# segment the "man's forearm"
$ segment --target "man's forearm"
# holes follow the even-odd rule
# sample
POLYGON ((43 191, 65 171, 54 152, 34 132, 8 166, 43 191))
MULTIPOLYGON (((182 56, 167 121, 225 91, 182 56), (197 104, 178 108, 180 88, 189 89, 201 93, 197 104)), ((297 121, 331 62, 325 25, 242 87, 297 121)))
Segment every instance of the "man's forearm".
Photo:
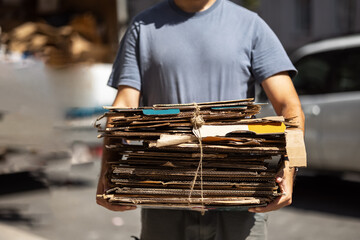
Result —
POLYGON ((302 130, 304 133, 305 129, 305 117, 301 107, 300 102, 297 102, 289 104, 284 104, 284 106, 281 106, 280 110, 278 114, 279 115, 284 116, 284 118, 290 118, 295 122, 298 124, 298 128, 302 130))
POLYGON ((293 118, 298 124, 300 129, 304 132, 305 118, 302 109, 300 101, 295 89, 289 76, 286 72, 284 72, 275 75, 263 81, 262 85, 274 109, 277 114, 285 117, 286 118, 293 118))

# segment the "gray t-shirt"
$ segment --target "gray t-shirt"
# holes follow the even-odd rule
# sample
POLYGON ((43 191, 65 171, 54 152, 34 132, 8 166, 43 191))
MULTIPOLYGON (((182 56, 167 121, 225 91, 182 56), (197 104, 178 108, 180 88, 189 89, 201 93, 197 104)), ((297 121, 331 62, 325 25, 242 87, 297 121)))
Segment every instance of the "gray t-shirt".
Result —
POLYGON ((254 96, 254 82, 260 83, 265 79, 277 73, 284 71, 289 71, 290 75, 294 75, 296 71, 278 39, 264 21, 256 14, 226 0, 218 0, 207 10, 193 14, 187 13, 178 8, 172 0, 166 0, 143 12, 134 18, 121 42, 119 49, 108 84, 116 88, 120 85, 126 85, 141 91, 142 105, 146 106, 158 103, 184 103, 212 101, 240 99, 254 96))

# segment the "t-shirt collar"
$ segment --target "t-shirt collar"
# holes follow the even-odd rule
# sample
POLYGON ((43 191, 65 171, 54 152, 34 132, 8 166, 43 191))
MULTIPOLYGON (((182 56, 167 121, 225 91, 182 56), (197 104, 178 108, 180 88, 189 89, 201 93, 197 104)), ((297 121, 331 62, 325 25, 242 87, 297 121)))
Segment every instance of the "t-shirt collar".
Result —
POLYGON ((178 13, 185 16, 190 17, 197 16, 201 16, 207 14, 211 12, 218 7, 218 6, 222 0, 216 0, 216 2, 211 6, 207 9, 203 11, 199 12, 192 13, 186 12, 181 9, 175 4, 174 0, 168 0, 169 3, 172 9, 178 13))

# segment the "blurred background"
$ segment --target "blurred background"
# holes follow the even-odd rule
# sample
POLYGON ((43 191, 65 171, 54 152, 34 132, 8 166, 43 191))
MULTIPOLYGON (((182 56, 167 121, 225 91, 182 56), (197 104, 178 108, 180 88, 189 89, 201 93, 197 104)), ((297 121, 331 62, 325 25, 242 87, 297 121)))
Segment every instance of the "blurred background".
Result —
MULTIPOLYGON (((96 118, 104 112, 102 106, 111 104, 117 92, 106 85, 119 42, 129 22, 136 14, 161 0, 76 0, 0 0, 0 235, 0 239, 130 239, 140 235, 139 210, 122 213, 109 212, 95 204, 95 189, 100 166, 101 142, 93 125, 96 118)), ((233 0, 238 4, 257 12, 270 26, 278 36, 299 71, 294 83, 300 96, 306 116, 306 141, 309 168, 299 170, 295 188, 294 200, 291 206, 270 214, 269 239, 350 239, 359 239, 360 233, 360 147, 360 127, 358 123, 360 112, 360 0, 233 0)), ((262 91, 258 89, 257 102, 267 101, 262 91)), ((267 104, 261 112, 265 115, 272 115, 273 111, 267 104)))

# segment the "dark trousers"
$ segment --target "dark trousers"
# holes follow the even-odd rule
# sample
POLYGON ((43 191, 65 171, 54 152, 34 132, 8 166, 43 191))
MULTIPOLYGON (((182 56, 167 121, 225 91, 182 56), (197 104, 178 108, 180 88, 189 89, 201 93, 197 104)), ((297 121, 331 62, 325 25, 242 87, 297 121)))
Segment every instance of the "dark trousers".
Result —
POLYGON ((216 240, 263 240, 267 239, 267 214, 256 214, 245 211, 211 211, 207 212, 202 216, 200 212, 183 210, 151 209, 142 209, 142 223, 141 240, 216 240))

